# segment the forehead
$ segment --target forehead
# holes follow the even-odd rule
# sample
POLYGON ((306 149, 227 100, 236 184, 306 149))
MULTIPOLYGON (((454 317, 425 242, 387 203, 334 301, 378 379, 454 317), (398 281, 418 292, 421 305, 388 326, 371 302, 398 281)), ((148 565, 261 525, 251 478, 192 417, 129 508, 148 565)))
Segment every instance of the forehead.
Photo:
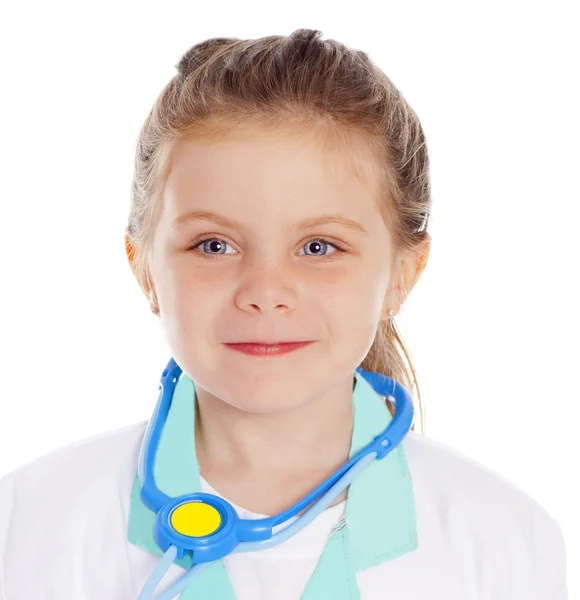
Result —
POLYGON ((232 186, 238 195, 249 189, 258 190, 277 189, 281 192, 302 192, 312 189, 319 193, 323 187, 338 193, 353 193, 357 188, 376 197, 379 192, 380 164, 367 138, 361 133, 319 128, 315 129, 294 125, 267 126, 252 124, 244 124, 233 127, 215 126, 196 131, 177 140, 171 151, 165 188, 173 195, 191 194, 193 190, 230 193, 232 186))

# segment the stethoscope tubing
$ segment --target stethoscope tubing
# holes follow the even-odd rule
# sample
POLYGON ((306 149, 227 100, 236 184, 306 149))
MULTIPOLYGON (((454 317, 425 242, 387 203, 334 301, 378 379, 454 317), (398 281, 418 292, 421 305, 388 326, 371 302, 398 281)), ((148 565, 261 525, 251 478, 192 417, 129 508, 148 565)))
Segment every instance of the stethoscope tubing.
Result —
MULTIPOLYGON (((291 524, 282 530, 273 534, 271 538, 254 542, 241 542, 230 554, 250 551, 263 550, 281 544, 304 528, 329 506, 332 502, 377 456, 377 452, 370 452, 361 458, 322 496, 307 511, 291 524)), ((154 598, 152 595, 175 559, 178 550, 175 546, 171 546, 157 565, 140 594, 137 600, 171 600, 185 589, 189 584, 194 576, 203 571, 216 561, 200 563, 194 565, 178 580, 167 589, 154 598)))
MULTIPOLYGON (((413 418, 413 406, 408 392, 396 380, 371 372, 365 372, 359 367, 360 374, 366 373, 365 379, 373 386, 382 385, 381 394, 395 399, 396 413, 385 431, 378 435, 332 475, 294 505, 276 516, 240 522, 247 526, 238 530, 238 543, 228 554, 267 549, 282 543, 304 528, 329 506, 336 497, 375 459, 381 459, 398 445, 408 431, 413 418), (285 522, 306 508, 310 507, 295 522, 272 535, 272 528, 285 522), (248 530, 252 530, 250 541, 243 537, 248 534, 248 530)), ((142 500, 148 508, 156 513, 167 503, 173 500, 156 487, 153 471, 153 466, 162 429, 167 418, 172 401, 175 387, 182 371, 172 357, 161 377, 158 398, 153 417, 147 424, 138 462, 138 475, 142 490, 141 494, 142 500)), ((155 591, 161 580, 178 556, 183 556, 184 550, 170 544, 140 593, 138 600, 170 600, 186 588, 194 576, 208 568, 215 560, 203 561, 195 564, 178 580, 167 589, 154 598, 155 591)))
MULTIPOLYGON (((172 499, 156 487, 153 472, 153 465, 161 432, 171 405, 174 387, 182 371, 172 358, 165 370, 159 387, 160 391, 153 418, 148 423, 140 453, 138 468, 138 475, 144 494, 144 502, 149 509, 155 512, 172 499)), ((384 434, 377 436, 375 440, 362 449, 339 469, 316 488, 290 508, 273 517, 252 521, 252 527, 264 527, 271 528, 283 523, 300 512, 331 487, 345 473, 364 456, 371 450, 377 448, 377 456, 381 458, 395 447, 403 438, 407 429, 406 422, 410 425, 413 415, 412 403, 406 399, 407 393, 401 385, 394 382, 402 396, 401 400, 402 406, 396 401, 397 411, 391 422, 392 437, 383 438, 384 434), (401 435, 401 425, 404 430, 401 435), (380 445, 376 442, 379 437, 380 445)))

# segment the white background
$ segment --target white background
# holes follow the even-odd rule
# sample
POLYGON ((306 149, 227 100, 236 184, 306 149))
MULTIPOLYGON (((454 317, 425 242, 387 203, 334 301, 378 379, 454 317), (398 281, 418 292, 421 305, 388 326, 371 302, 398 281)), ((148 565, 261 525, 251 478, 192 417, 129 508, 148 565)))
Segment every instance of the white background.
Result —
POLYGON ((397 319, 417 370, 426 410, 426 434, 495 470, 539 501, 561 525, 567 544, 570 598, 580 598, 579 472, 579 317, 579 161, 578 22, 572 2, 355 2, 340 7, 336 2, 229 3, 166 2, 33 2, 12 5, 0 18, 2 195, 0 225, 1 325, 0 477, 47 452, 77 440, 148 419, 156 401, 158 379, 170 354, 157 321, 131 274, 124 251, 123 231, 127 220, 135 144, 140 126, 184 51, 202 39, 219 36, 250 37, 290 33, 300 27, 321 29, 324 36, 367 51, 398 87, 422 120, 430 153, 433 194, 432 249, 428 265, 397 319))

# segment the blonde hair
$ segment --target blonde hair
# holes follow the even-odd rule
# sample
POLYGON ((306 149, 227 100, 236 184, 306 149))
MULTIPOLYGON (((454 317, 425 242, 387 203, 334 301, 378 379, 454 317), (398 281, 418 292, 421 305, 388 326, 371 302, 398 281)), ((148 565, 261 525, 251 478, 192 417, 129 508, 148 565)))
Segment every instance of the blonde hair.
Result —
MULTIPOLYGON (((160 93, 142 127, 137 142, 128 224, 125 232, 132 268, 142 289, 149 290, 151 285, 147 264, 149 242, 160 212, 163 189, 170 169, 171 153, 177 141, 187 136, 215 138, 227 123, 227 130, 251 122, 272 126, 292 124, 330 129, 338 139, 349 141, 347 136, 363 136, 376 159, 379 176, 379 211, 392 236, 395 257, 402 251, 416 251, 430 235, 425 231, 431 208, 429 164, 425 137, 418 117, 391 81, 363 51, 352 49, 332 39, 322 41, 319 30, 299 29, 288 36, 269 36, 257 39, 211 38, 194 45, 182 57, 176 67, 178 72, 160 93)), ((393 318, 379 322, 374 342, 360 367, 396 379, 411 393, 416 387, 422 428, 424 419, 420 390, 408 351, 393 318)), ((393 415, 392 403, 386 402, 393 415)))

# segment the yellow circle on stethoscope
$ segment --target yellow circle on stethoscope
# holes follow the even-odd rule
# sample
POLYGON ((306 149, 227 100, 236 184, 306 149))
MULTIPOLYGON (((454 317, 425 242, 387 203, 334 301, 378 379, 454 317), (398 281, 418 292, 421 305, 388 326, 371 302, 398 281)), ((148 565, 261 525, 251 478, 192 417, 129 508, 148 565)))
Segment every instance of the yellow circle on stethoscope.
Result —
POLYGON ((176 531, 181 534, 194 537, 206 536, 212 533, 218 529, 221 523, 221 519, 220 514, 217 509, 210 505, 202 502, 190 502, 178 506, 173 512, 171 516, 171 524, 176 531))

